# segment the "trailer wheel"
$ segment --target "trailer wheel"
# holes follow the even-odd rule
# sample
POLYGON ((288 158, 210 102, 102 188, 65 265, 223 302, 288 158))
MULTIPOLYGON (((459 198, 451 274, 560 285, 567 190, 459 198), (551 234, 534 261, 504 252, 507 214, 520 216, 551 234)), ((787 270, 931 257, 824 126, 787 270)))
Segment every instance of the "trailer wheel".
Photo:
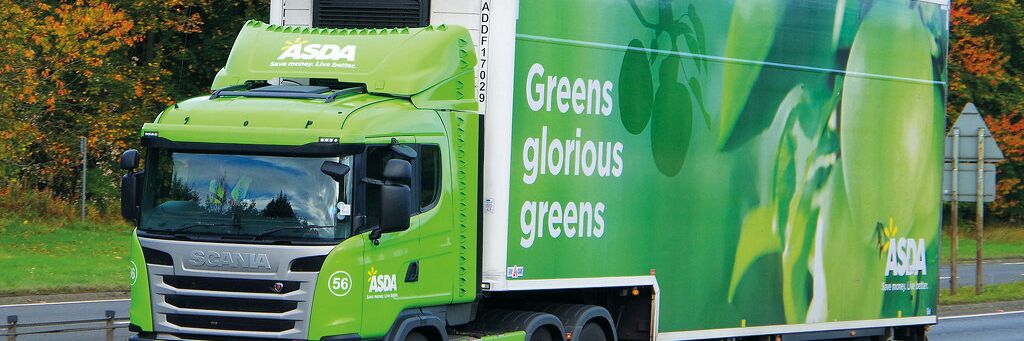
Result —
POLYGON ((405 341, 429 341, 428 337, 425 335, 417 331, 414 331, 409 333, 405 339, 405 341))
POLYGON ((576 339, 582 341, 608 341, 604 330, 597 322, 592 321, 585 324, 580 335, 576 339))

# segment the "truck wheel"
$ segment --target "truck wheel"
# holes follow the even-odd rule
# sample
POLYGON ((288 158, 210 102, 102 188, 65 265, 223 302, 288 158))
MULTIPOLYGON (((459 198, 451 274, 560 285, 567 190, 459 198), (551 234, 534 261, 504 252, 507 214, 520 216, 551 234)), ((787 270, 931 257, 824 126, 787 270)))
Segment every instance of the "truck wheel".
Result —
POLYGON ((551 331, 547 328, 543 328, 535 330, 531 336, 530 341, 554 341, 551 331))
POLYGON ((423 334, 419 332, 415 331, 409 333, 405 339, 405 341, 429 341, 429 339, 423 334))
POLYGON ((586 324, 581 333, 576 339, 582 341, 608 341, 605 333, 602 327, 597 323, 592 321, 587 323, 586 324))

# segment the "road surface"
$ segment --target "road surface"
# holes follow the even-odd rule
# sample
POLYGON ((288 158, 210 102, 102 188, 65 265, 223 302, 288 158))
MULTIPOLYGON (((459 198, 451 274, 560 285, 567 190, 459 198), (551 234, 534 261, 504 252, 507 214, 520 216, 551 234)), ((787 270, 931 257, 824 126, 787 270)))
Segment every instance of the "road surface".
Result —
MULTIPOLYGON (((1024 261, 1008 261, 1006 262, 988 262, 983 264, 983 284, 997 284, 1024 281, 1024 261)), ((968 263, 958 263, 958 287, 970 286, 974 286, 976 275, 974 262, 968 263)), ((940 287, 944 289, 949 288, 949 283, 950 271, 948 263, 940 264, 940 287)))
MULTIPOLYGON (((972 315, 940 317, 938 325, 932 327, 929 337, 931 341, 983 340, 988 341, 1015 341, 1024 340, 1024 333, 1021 326, 1024 322, 1024 311, 972 315)), ((4 322, 7 315, 18 315, 20 323, 31 323, 78 319, 103 318, 105 310, 115 310, 117 318, 128 316, 129 300, 105 300, 98 301, 12 305, 0 306, 0 322, 4 322)), ((53 334, 29 335, 17 338, 19 340, 60 341, 64 340, 101 341, 105 340, 104 330, 69 334, 53 334)), ((116 329, 115 340, 124 340, 131 335, 125 328, 116 329)), ((40 329, 19 328, 19 331, 44 330, 40 329)), ((103 326, 100 322, 89 326, 103 326)))
POLYGON ((1014 312, 946 317, 940 317, 938 325, 932 327, 928 335, 930 341, 958 341, 962 340, 1007 341, 1017 341, 1024 340, 1024 329, 1020 326, 1024 320, 1024 310, 1014 312))

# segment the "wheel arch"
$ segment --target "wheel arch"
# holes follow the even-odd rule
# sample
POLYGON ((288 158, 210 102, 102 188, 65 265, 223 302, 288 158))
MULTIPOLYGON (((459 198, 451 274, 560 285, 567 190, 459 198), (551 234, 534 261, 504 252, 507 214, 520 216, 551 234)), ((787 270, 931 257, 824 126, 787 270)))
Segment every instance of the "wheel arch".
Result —
POLYGON ((421 311, 407 311, 400 314, 383 339, 386 341, 403 341, 412 331, 420 331, 432 334, 439 337, 438 341, 449 341, 445 329, 446 324, 442 319, 432 313, 421 311))

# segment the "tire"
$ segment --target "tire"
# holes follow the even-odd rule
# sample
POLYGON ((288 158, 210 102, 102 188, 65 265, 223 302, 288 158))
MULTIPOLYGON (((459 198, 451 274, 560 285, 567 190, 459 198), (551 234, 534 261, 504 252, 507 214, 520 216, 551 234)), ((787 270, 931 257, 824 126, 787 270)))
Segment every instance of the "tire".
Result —
POLYGON ((542 328, 535 330, 531 337, 529 341, 555 341, 551 334, 551 331, 547 328, 542 328))
POLYGON ((406 336, 405 341, 429 341, 429 338, 425 335, 421 333, 416 331, 412 331, 406 336))
POLYGON ((574 340, 585 341, 609 341, 602 327, 597 323, 592 320, 592 321, 585 324, 579 336, 574 340))

